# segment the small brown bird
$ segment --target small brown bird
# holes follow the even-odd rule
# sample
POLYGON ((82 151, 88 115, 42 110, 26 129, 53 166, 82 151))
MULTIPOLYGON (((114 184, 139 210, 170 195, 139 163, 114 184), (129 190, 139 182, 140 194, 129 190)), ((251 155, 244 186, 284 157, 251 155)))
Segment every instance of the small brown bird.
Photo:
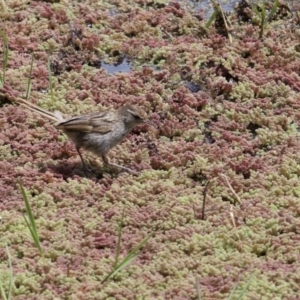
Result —
POLYGON ((121 142, 130 132, 134 127, 140 124, 147 124, 155 127, 155 124, 148 120, 145 112, 139 107, 132 105, 125 105, 116 110, 111 110, 80 115, 64 119, 62 115, 58 110, 53 113, 49 112, 23 99, 19 98, 14 100, 21 105, 34 112, 36 112, 52 120, 56 121, 55 127, 63 131, 74 144, 82 162, 86 174, 88 169, 80 151, 81 148, 100 156, 105 164, 116 167, 134 173, 136 173, 130 169, 110 162, 108 156, 109 150, 121 142))

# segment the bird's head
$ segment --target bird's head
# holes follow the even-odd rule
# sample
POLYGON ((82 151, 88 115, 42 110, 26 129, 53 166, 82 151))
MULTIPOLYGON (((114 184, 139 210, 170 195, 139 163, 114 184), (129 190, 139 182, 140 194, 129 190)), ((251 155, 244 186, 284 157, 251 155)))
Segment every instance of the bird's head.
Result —
POLYGON ((124 121, 127 124, 132 128, 140 124, 147 124, 156 127, 154 123, 149 120, 145 111, 139 107, 134 105, 125 105, 120 109, 120 113, 123 115, 124 121))

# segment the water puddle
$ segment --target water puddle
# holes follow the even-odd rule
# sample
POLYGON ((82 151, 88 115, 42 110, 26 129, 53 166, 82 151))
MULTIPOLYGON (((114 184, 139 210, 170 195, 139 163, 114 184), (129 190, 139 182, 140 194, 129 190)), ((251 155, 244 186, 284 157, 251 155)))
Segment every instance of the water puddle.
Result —
POLYGON ((130 71, 131 71, 132 66, 132 62, 125 58, 125 57, 121 57, 113 64, 108 64, 102 61, 100 61, 100 63, 99 67, 104 69, 111 75, 116 74, 114 73, 121 72, 126 73, 130 71))
MULTIPOLYGON (((178 0, 177 2, 187 9, 197 12, 201 10, 204 12, 206 19, 209 19, 212 14, 213 14, 214 10, 212 4, 210 0, 178 0)), ((221 5, 224 12, 230 12, 234 10, 235 4, 239 1, 235 0, 220 0, 221 5)))

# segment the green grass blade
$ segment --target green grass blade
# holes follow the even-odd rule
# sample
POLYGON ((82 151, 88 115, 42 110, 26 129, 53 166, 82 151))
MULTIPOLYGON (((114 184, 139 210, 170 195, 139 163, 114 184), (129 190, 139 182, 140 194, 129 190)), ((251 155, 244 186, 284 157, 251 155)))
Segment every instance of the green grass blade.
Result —
POLYGON ((31 63, 29 76, 26 92, 26 100, 28 100, 30 96, 31 91, 32 83, 31 84, 32 78, 31 79, 32 75, 33 65, 34 54, 32 53, 31 59, 31 63))
POLYGON ((23 215, 24 218, 28 228, 29 228, 30 232, 35 244, 39 251, 42 256, 44 255, 43 252, 40 242, 39 236, 35 221, 31 208, 31 207, 26 195, 25 190, 20 179, 18 182, 20 186, 23 199, 25 203, 26 208, 26 212, 28 216, 29 220, 23 215))
POLYGON ((239 284, 240 280, 238 280, 238 281, 234 286, 231 291, 230 294, 227 299, 230 300, 232 299, 232 297, 234 294, 239 284))
POLYGON ((103 283, 114 276, 115 275, 129 264, 138 256, 140 252, 139 251, 147 242, 152 236, 152 234, 151 234, 139 243, 134 249, 130 251, 127 255, 122 261, 119 265, 118 265, 103 279, 101 283, 103 283))
POLYGON ((38 242, 36 242, 40 240, 39 239, 37 235, 36 234, 36 233, 32 227, 31 223, 27 220, 26 216, 23 213, 23 217, 29 230, 32 237, 34 241, 34 242, 36 246, 38 242))
POLYGON ((118 238, 117 242, 116 253, 114 265, 113 269, 115 270, 117 268, 120 252, 121 248, 120 244, 121 244, 122 231, 123 227, 123 222, 125 209, 124 207, 122 214, 120 222, 118 228, 118 238))
POLYGON ((0 29, 0 34, 3 40, 4 45, 3 56, 3 65, 2 69, 3 73, 1 79, 1 85, 3 86, 5 84, 6 70, 8 63, 8 56, 9 52, 8 47, 8 39, 5 32, 1 30, 0 29))
POLYGON ((276 12, 279 4, 279 0, 275 0, 273 4, 272 8, 269 14, 267 20, 266 18, 265 22, 270 21, 273 16, 276 12))
POLYGON ((7 297, 4 290, 1 279, 0 280, 0 291, 1 297, 5 300, 7 300, 7 297))
POLYGON ((216 9, 215 9, 213 13, 208 21, 205 25, 205 28, 208 28, 213 22, 213 20, 214 22, 218 13, 216 9))
POLYGON ((252 6, 252 10, 257 16, 261 18, 261 14, 256 5, 253 4, 252 6))
POLYGON ((9 289, 8 292, 8 299, 11 299, 12 293, 12 289, 14 285, 14 279, 13 274, 12 261, 9 249, 7 245, 6 246, 6 250, 8 258, 10 273, 9 289))
POLYGON ((117 266, 116 267, 112 272, 107 275, 109 276, 105 276, 107 277, 101 282, 104 282, 108 280, 110 278, 114 276, 120 271, 123 269, 135 259, 138 255, 138 253, 134 256, 126 256, 126 258, 117 266))
POLYGON ((22 194, 26 207, 26 211, 28 215, 30 221, 30 225, 31 225, 33 230, 36 232, 37 232, 36 224, 35 221, 34 217, 32 213, 31 207, 29 201, 28 201, 26 193, 21 181, 22 180, 19 180, 19 184, 21 189, 22 194))
MULTIPOLYGON (((237 300, 242 299, 242 298, 245 294, 252 280, 252 275, 251 275, 243 289, 240 293, 236 299, 237 300)), ((238 281, 234 286, 228 298, 226 299, 231 300, 235 292, 239 285, 240 281, 239 279, 238 281)))
POLYGON ((201 293, 199 280, 197 275, 195 275, 195 280, 196 286, 197 296, 198 300, 201 300, 201 293))
POLYGON ((126 258, 126 257, 134 255, 145 245, 152 236, 152 234, 150 234, 150 235, 140 242, 136 247, 131 250, 125 258, 124 261, 126 258))
POLYGON ((10 270, 9 283, 8 291, 7 296, 4 290, 4 289, 1 278, 0 279, 0 294, 2 299, 6 300, 10 300, 12 296, 12 290, 14 283, 13 272, 11 256, 9 250, 8 246, 6 244, 6 249, 8 260, 9 268, 10 270))
POLYGON ((252 275, 251 275, 242 291, 241 292, 238 296, 237 300, 242 299, 242 298, 246 292, 252 280, 252 275))
POLYGON ((262 23, 262 25, 266 25, 265 24, 267 20, 266 19, 266 11, 265 2, 263 2, 261 9, 262 23))

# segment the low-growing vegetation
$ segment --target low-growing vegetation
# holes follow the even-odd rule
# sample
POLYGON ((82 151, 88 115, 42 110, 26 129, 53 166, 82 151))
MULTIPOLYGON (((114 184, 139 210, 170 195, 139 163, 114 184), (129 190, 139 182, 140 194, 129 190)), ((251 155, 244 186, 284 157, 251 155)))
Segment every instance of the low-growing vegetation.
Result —
POLYGON ((2 299, 104 299, 299 299, 300 155, 299 122, 300 84, 299 1, 240 2, 231 13, 226 12, 222 2, 215 1, 215 16, 208 21, 203 10, 187 1, 8 1, 1 3, 0 76, 0 192, 0 291, 2 299), (58 110, 69 116, 119 107, 127 103, 142 107, 156 127, 139 126, 120 144, 109 152, 110 159, 137 172, 132 174, 105 167, 100 159, 86 152, 82 153, 92 173, 86 176, 74 146, 50 121, 25 109, 14 102, 15 97, 23 98, 47 110, 58 110), (104 67, 110 64, 117 65, 125 60, 131 70, 110 74, 104 67))

